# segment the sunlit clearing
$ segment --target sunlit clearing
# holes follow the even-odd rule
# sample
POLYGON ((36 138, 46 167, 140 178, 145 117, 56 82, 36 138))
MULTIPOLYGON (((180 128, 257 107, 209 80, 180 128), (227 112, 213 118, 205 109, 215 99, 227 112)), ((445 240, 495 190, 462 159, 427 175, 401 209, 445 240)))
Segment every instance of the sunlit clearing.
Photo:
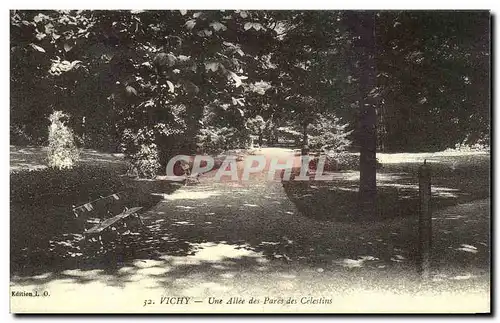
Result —
POLYGON ((413 163, 422 163, 426 159, 428 163, 439 163, 443 161, 437 160, 430 160, 431 158, 436 157, 454 157, 459 156, 482 155, 486 155, 489 153, 481 152, 447 151, 441 151, 443 152, 425 153, 397 153, 393 154, 377 153, 377 158, 380 163, 385 164, 413 163))

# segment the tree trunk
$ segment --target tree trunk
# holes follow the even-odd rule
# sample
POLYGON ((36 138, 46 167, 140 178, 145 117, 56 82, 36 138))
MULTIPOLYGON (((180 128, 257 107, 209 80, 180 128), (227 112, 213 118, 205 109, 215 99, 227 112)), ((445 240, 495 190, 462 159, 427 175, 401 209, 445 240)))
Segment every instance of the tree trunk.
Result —
POLYGON ((381 104, 379 107, 377 115, 377 141, 378 141, 377 145, 378 151, 382 152, 386 152, 387 129, 386 122, 386 111, 385 104, 381 104))
POLYGON ((376 213, 376 198, 377 194, 376 179, 376 145, 377 141, 376 130, 376 125, 377 117, 374 99, 371 91, 376 88, 376 81, 375 58, 376 51, 375 44, 375 12, 359 12, 350 14, 349 19, 349 23, 355 36, 360 36, 355 42, 358 61, 359 85, 361 97, 359 104, 360 110, 359 130, 360 148, 360 169, 359 202, 361 215, 367 217, 373 217, 376 213))
POLYGON ((303 125, 303 132, 302 145, 301 154, 304 155, 308 155, 309 153, 308 139, 307 128, 309 124, 308 122, 304 122, 303 125))
POLYGON ((375 129, 376 119, 375 107, 365 103, 364 107, 362 109, 360 124, 360 173, 359 196, 361 212, 364 216, 370 217, 375 215, 376 211, 376 197, 377 193, 376 178, 376 133, 375 129))
POLYGON ((302 133, 303 137, 302 140, 302 144, 303 146, 307 146, 308 144, 308 136, 307 131, 308 123, 304 122, 303 125, 303 129, 302 133))

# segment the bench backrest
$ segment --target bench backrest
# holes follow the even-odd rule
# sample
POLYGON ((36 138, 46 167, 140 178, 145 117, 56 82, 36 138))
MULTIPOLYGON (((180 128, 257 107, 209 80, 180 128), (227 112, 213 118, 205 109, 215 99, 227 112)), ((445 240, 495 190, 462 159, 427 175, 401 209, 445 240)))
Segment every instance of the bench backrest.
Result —
POLYGON ((73 207, 72 211, 75 217, 83 219, 88 218, 105 218, 113 216, 121 212, 125 207, 127 201, 128 195, 124 192, 118 192, 113 194, 94 200, 78 206, 73 207))

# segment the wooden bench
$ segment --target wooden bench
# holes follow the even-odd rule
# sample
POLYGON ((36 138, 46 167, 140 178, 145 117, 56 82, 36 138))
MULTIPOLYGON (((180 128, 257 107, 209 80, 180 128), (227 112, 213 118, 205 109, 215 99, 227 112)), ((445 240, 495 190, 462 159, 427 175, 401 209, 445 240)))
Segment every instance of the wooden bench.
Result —
POLYGON ((83 233, 87 234, 85 235, 99 234, 116 223, 120 221, 125 219, 130 216, 137 216, 139 220, 140 223, 143 224, 143 222, 140 216, 137 212, 141 210, 143 208, 141 207, 136 207, 126 210, 119 214, 111 218, 109 218, 99 223, 83 233))
POLYGON ((124 200, 129 196, 124 192, 118 192, 108 196, 102 197, 78 206, 74 206, 72 210, 76 218, 81 218, 86 216, 91 215, 95 212, 100 212, 104 211, 108 213, 112 211, 109 208, 106 210, 107 207, 112 205, 115 201, 120 200, 124 200))
POLYGON ((201 176, 201 173, 190 173, 190 172, 185 175, 184 185, 187 186, 189 182, 194 183, 200 183, 199 177, 201 176))
POLYGON ((184 160, 179 161, 181 171, 182 170, 184 178, 184 185, 187 186, 189 182, 195 183, 194 182, 200 183, 199 178, 201 175, 201 173, 192 173, 191 169, 192 165, 192 162, 188 162, 184 160))
POLYGON ((127 208, 128 193, 124 192, 118 192, 86 203, 78 206, 73 207, 73 213, 80 223, 84 236, 84 243, 91 241, 98 241, 102 249, 104 248, 103 237, 102 237, 106 230, 112 228, 116 231, 117 227, 121 227, 128 228, 127 220, 131 217, 136 218, 141 226, 143 226, 143 222, 139 212, 143 207, 137 207, 127 208))

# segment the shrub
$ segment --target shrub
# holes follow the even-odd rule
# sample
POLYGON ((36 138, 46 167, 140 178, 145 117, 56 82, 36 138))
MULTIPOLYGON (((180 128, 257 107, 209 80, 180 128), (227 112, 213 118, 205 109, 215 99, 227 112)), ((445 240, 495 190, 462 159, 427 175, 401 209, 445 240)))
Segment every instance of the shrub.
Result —
POLYGON ((490 147, 489 143, 483 141, 479 141, 474 144, 460 143, 455 145, 455 148, 451 149, 447 149, 446 151, 468 152, 490 152, 490 147))
POLYGON ((155 138, 153 130, 145 128, 137 129, 137 132, 131 129, 125 129, 122 135, 122 142, 121 146, 122 150, 126 155, 126 158, 130 165, 129 173, 142 178, 154 178, 158 173, 161 167, 159 150, 157 145, 155 142, 155 138))
POLYGON ((139 177, 144 178, 154 178, 157 174, 161 166, 160 161, 158 149, 156 143, 151 143, 147 144, 142 144, 137 152, 128 157, 132 163, 133 169, 139 177))
POLYGON ((229 149, 244 148, 249 147, 250 136, 249 132, 244 129, 240 130, 233 127, 208 127, 200 130, 197 136, 198 147, 204 152, 211 154, 217 154, 225 151, 229 149))
POLYGON ((68 115, 60 111, 54 111, 49 118, 51 124, 49 127, 48 144, 48 164, 50 168, 65 169, 71 169, 79 158, 80 150, 76 147, 74 133, 66 124, 68 115))
POLYGON ((330 152, 334 152, 336 153, 345 151, 351 144, 351 140, 348 139, 352 132, 347 130, 349 124, 341 124, 341 118, 319 114, 315 121, 309 125, 308 130, 309 135, 308 142, 310 148, 319 150, 324 153, 330 152))
MULTIPOLYGON (((352 170, 359 171, 360 165, 359 158, 360 158, 358 154, 347 153, 343 152, 344 153, 332 153, 326 154, 326 159, 324 169, 326 171, 341 171, 352 170)), ((317 156, 310 163, 311 167, 315 168, 318 162, 317 156)), ((377 160, 377 169, 380 169, 383 165, 377 160)))
POLYGON ((334 161, 336 165, 337 170, 359 170, 359 155, 354 154, 342 153, 332 153, 327 155, 327 165, 329 161, 334 161))
POLYGON ((264 132, 265 129, 268 124, 268 122, 264 121, 263 117, 259 115, 258 115, 254 118, 248 118, 245 124, 245 128, 253 135, 255 136, 257 140, 257 144, 262 145, 263 138, 264 132))
MULTIPOLYGON (((317 151, 321 153, 340 152, 345 152, 352 142, 349 138, 353 131, 348 130, 349 124, 342 124, 341 119, 332 115, 317 114, 307 128, 308 140, 308 146, 311 151, 317 151)), ((303 139, 303 129, 296 126, 286 126, 277 128, 277 133, 280 138, 288 142, 293 141, 297 145, 302 145, 303 139)))

